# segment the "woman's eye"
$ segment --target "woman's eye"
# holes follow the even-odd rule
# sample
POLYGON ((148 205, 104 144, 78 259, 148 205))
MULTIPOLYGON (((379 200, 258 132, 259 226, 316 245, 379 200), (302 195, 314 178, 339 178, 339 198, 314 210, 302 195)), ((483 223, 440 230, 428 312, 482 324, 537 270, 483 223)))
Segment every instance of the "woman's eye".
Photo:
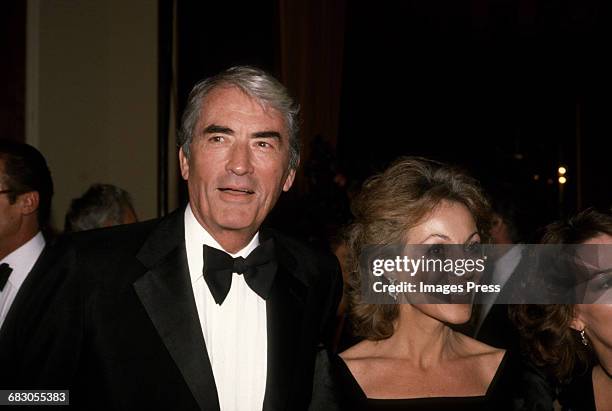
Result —
POLYGON ((434 244, 428 249, 427 254, 429 255, 438 257, 444 254, 444 249, 443 245, 439 244, 434 244))
POLYGON ((482 244, 478 242, 474 242, 466 246, 465 251, 470 254, 473 255, 480 255, 482 251, 481 245, 482 244))

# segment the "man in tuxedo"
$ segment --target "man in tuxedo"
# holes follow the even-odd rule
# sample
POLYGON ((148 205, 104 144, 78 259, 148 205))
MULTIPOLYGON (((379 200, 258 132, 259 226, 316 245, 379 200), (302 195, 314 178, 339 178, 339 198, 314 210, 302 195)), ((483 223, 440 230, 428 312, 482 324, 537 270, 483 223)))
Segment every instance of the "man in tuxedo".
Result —
POLYGON ((47 228, 53 191, 53 184, 50 172, 43 155, 35 148, 26 144, 3 140, 0 144, 0 388, 12 387, 13 374, 24 345, 22 341, 28 341, 31 332, 38 328, 49 303, 60 283, 57 277, 48 274, 49 268, 60 258, 61 252, 52 239, 43 235, 47 228))
POLYGON ((44 271, 42 267, 46 257, 44 253, 46 241, 41 231, 48 221, 53 190, 51 175, 44 157, 38 150, 27 144, 3 140, 0 143, 0 335, 8 332, 4 324, 10 312, 19 309, 21 302, 33 287, 37 286, 44 271))
POLYGON ((270 229, 260 227, 282 192, 291 188, 299 159, 296 107, 281 84, 265 72, 250 67, 235 67, 197 84, 192 91, 181 125, 179 158, 181 175, 187 181, 189 205, 159 220, 73 235, 57 275, 65 279, 46 320, 31 338, 17 376, 27 386, 69 388, 72 404, 89 409, 266 410, 306 410, 310 401, 315 353, 321 341, 331 334, 333 320, 341 292, 341 274, 334 256, 320 255, 299 242, 270 229))
POLYGON ((522 216, 521 210, 516 204, 517 200, 508 195, 497 193, 492 202, 493 212, 490 232, 491 242, 496 245, 490 249, 489 269, 482 278, 481 283, 499 285, 501 289, 501 293, 477 294, 475 301, 476 306, 472 326, 472 335, 479 340, 493 346, 506 349, 519 349, 519 337, 516 328, 508 316, 508 306, 520 291, 526 267, 530 262, 525 260, 524 255, 523 234, 519 226, 522 216))

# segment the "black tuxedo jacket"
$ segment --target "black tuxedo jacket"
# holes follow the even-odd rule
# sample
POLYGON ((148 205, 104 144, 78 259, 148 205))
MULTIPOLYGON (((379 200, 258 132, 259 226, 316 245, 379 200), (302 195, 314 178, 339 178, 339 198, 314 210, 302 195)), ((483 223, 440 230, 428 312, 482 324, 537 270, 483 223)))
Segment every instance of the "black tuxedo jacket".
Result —
MULTIPOLYGON (((523 284, 528 273, 533 260, 524 258, 525 248, 520 248, 520 259, 512 272, 501 286, 501 292, 499 293, 477 332, 473 330, 472 336, 480 341, 492 346, 518 352, 520 351, 520 337, 517 329, 510 319, 509 314, 509 303, 520 303, 525 291, 523 284)), ((492 266, 482 279, 482 284, 493 284, 492 276, 496 267, 492 266)), ((475 303, 478 304, 481 294, 476 297, 475 303)), ((522 247, 519 244, 514 247, 522 247)))
MULTIPOLYGON (((83 409, 138 409, 219 410, 216 386, 199 321, 188 269, 184 238, 184 214, 181 209, 160 220, 78 234, 67 241, 66 252, 54 275, 62 284, 42 321, 25 346, 14 380, 20 387, 69 388, 71 403, 83 409)), ((268 360, 264 410, 298 410, 307 408, 311 397, 314 360, 317 347, 332 331, 332 323, 341 292, 341 277, 338 263, 332 256, 320 255, 296 241, 269 230, 262 229, 259 236, 263 239, 274 237, 279 267, 267 304, 268 360)), ((248 344, 248 337, 235 336, 248 344)))
POLYGON ((0 388, 8 386, 12 371, 16 365, 15 360, 19 357, 22 346, 21 342, 30 337, 29 333, 31 330, 27 328, 26 324, 38 324, 45 313, 47 307, 61 284, 58 278, 48 274, 52 268, 61 258, 63 251, 61 243, 48 240, 46 245, 20 288, 0 329, 0 388))

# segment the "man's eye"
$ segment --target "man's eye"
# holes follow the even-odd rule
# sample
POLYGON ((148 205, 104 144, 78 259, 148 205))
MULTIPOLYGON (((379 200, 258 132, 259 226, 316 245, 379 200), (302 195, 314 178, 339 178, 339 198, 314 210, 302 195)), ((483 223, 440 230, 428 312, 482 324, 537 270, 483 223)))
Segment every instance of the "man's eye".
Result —
POLYGON ((223 141, 223 137, 221 136, 213 136, 209 138, 209 141, 214 143, 218 143, 223 141))
POLYGON ((593 274, 591 274, 591 279, 589 282, 592 286, 597 288, 598 290, 602 290, 606 291, 612 288, 612 269, 606 269, 593 274))
POLYGON ((602 276, 602 277, 599 283, 599 288, 602 290, 608 290, 612 288, 612 276, 609 272, 607 275, 602 276))
POLYGON ((273 146, 269 143, 265 141, 259 141, 255 144, 259 147, 262 148, 269 148, 273 146))

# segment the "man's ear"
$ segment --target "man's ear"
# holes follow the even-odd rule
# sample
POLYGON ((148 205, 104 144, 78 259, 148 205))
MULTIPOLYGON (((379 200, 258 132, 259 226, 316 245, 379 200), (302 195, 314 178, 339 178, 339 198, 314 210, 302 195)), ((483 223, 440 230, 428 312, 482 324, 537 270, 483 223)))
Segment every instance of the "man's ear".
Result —
POLYGON ((290 169, 284 184, 283 185, 283 191, 285 192, 289 191, 294 181, 296 174, 296 168, 290 168, 290 169))
POLYGON ((583 319, 579 304, 574 306, 574 311, 573 318, 570 323, 570 327, 575 330, 580 331, 584 330, 586 326, 586 325, 583 319))
POLYGON ((491 225, 492 229, 495 228, 499 228, 501 225, 503 221, 499 215, 496 214, 495 213, 491 219, 491 225))
POLYGON ((182 178, 185 180, 188 180, 189 174, 189 160, 185 154, 182 147, 179 150, 179 164, 182 178))
POLYGON ((34 213, 38 211, 39 206, 40 202, 40 195, 36 190, 31 192, 27 192, 19 195, 17 200, 19 204, 21 211, 23 215, 29 215, 34 213))

